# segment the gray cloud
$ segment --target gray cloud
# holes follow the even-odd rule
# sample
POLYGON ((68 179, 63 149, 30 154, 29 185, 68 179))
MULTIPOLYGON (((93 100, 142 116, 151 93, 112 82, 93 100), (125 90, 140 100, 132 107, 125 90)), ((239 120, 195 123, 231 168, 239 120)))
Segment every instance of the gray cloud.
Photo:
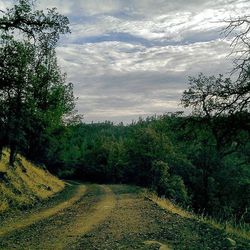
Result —
MULTIPOLYGON (((66 36, 61 39, 57 52, 62 70, 68 73, 68 80, 73 82, 75 87, 75 93, 79 98, 77 105, 78 110, 85 115, 85 122, 106 120, 131 122, 132 119, 182 109, 178 104, 182 92, 187 86, 188 75, 196 75, 200 72, 207 74, 213 74, 226 73, 230 71, 232 58, 227 57, 230 51, 229 41, 224 40, 220 33, 224 24, 222 20, 248 14, 250 4, 249 0, 175 0, 171 1, 161 0, 83 0, 39 0, 39 7, 44 9, 54 7, 70 18, 72 34, 66 36)), ((5 8, 12 2, 8 0, 0 0, 0 8, 5 8)))

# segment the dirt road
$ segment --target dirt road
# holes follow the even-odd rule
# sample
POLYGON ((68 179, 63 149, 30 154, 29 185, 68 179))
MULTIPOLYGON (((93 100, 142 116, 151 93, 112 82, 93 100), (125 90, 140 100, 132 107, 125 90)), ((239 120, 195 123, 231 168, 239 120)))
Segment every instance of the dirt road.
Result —
MULTIPOLYGON (((214 229, 193 219, 185 218, 162 209, 152 202, 144 197, 139 188, 123 185, 94 185, 70 184, 64 192, 45 203, 34 208, 20 212, 14 212, 8 215, 0 217, 0 249, 52 249, 56 250, 63 249, 136 249, 209 249, 230 249, 226 239, 228 236, 222 231, 214 229)), ((235 247, 231 249, 249 249, 249 242, 237 238, 235 247)))

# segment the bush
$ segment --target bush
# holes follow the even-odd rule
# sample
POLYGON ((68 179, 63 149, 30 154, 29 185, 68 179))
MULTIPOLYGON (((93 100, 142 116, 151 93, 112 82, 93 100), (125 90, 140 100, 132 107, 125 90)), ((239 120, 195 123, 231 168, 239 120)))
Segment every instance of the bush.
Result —
POLYGON ((169 168, 167 164, 167 163, 160 161, 154 161, 152 165, 151 175, 152 177, 152 182, 151 187, 155 190, 156 190, 159 195, 165 195, 169 198, 179 203, 186 205, 189 201, 189 199, 186 188, 182 179, 180 176, 170 176, 169 171, 168 173, 169 168))
POLYGON ((189 202, 189 197, 185 186, 183 181, 181 177, 179 176, 174 175, 169 178, 167 185, 166 195, 171 199, 175 201, 184 205, 187 205, 189 202))

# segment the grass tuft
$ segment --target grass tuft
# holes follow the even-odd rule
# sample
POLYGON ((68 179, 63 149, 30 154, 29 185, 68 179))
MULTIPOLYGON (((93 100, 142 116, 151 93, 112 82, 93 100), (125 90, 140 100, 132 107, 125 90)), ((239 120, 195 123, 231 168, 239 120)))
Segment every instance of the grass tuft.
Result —
POLYGON ((172 213, 180 215, 181 217, 188 218, 193 218, 194 215, 191 213, 185 210, 172 202, 168 199, 164 198, 161 198, 155 194, 151 192, 146 191, 145 196, 151 200, 155 203, 160 207, 167 210, 172 213))

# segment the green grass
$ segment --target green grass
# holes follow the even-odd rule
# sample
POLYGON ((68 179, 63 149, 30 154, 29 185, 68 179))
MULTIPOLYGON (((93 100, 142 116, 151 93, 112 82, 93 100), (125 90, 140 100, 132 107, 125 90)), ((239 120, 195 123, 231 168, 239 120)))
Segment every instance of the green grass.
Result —
POLYGON ((249 225, 245 224, 236 224, 230 221, 220 222, 222 221, 217 221, 216 219, 207 217, 208 216, 202 217, 204 216, 197 216, 196 214, 196 218, 201 221, 213 227, 218 229, 223 230, 230 235, 236 236, 244 239, 250 241, 250 234, 249 225))
POLYGON ((15 165, 11 168, 8 164, 9 150, 4 150, 2 159, 0 162, 0 172, 4 172, 4 179, 0 180, 0 213, 2 213, 9 209, 20 208, 26 206, 31 206, 40 200, 46 199, 52 196, 56 193, 61 191, 65 186, 64 182, 52 175, 47 171, 34 165, 23 157, 18 154, 15 165))

